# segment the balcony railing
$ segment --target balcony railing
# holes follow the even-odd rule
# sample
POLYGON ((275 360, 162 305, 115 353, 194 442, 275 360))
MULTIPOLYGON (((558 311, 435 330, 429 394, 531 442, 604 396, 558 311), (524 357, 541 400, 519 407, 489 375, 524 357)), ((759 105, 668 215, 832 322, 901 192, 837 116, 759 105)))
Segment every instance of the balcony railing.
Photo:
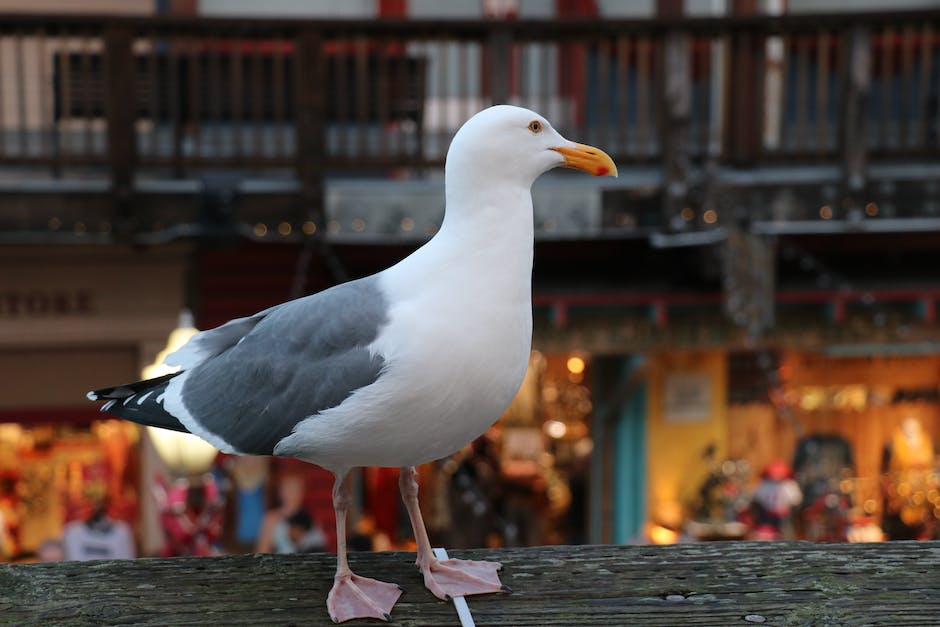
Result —
POLYGON ((390 168, 440 167, 452 132, 473 112, 496 101, 516 103, 543 112, 565 135, 605 147, 619 163, 659 167, 673 204, 682 203, 694 170, 706 163, 744 167, 773 163, 830 164, 840 169, 847 193, 863 188, 869 160, 933 160, 940 155, 940 10, 874 14, 614 21, 407 21, 314 21, 0 15, 0 166, 39 168, 56 176, 107 176, 117 197, 127 198, 137 177, 192 178, 207 170, 277 171, 298 182, 306 203, 317 205, 326 171, 383 172, 390 168))

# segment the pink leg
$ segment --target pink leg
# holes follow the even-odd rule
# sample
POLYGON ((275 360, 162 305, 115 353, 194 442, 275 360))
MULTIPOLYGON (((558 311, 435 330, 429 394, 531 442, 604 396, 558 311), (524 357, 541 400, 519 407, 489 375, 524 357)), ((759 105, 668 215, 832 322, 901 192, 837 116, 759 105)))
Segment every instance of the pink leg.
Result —
POLYGON ((417 546, 417 557, 416 564, 423 574, 426 587, 438 598, 448 600, 453 597, 504 591, 508 592, 509 588, 501 584, 497 572, 503 566, 497 562, 476 561, 455 559, 439 560, 434 556, 420 510, 417 497, 418 493, 417 472, 414 467, 401 468, 399 482, 401 494, 410 518, 417 546))
POLYGON ((346 473, 337 474, 333 492, 333 502, 336 515, 337 543, 337 568, 333 586, 328 596, 327 607, 332 620, 337 623, 356 618, 377 618, 386 621, 390 620, 390 613, 402 591, 399 586, 356 575, 349 568, 346 551, 346 516, 350 498, 348 488, 345 483, 346 473))

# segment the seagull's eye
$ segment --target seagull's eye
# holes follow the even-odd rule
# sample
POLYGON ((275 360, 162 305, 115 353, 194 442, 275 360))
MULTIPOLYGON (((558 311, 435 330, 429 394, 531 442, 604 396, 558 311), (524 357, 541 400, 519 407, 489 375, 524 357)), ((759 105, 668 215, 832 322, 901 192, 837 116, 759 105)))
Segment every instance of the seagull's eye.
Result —
POLYGON ((528 128, 532 133, 537 134, 541 132, 543 128, 541 122, 537 120, 534 120, 529 123, 528 128))

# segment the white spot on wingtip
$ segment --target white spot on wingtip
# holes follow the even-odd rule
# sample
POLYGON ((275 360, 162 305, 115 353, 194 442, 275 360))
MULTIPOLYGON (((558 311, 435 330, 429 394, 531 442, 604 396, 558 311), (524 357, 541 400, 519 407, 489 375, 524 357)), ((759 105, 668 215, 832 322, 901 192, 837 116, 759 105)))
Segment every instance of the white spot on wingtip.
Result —
POLYGON ((98 400, 98 396, 95 392, 91 391, 86 394, 87 398, 92 401, 96 401, 98 400))

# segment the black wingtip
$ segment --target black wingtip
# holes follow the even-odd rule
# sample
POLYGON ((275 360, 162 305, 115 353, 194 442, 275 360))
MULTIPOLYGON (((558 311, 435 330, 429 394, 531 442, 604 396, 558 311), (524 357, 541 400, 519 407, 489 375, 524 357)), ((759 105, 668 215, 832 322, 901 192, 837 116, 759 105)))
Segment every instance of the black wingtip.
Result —
POLYGON ((158 386, 183 373, 182 371, 172 373, 151 379, 143 380, 132 383, 94 390, 87 393, 86 396, 90 401, 113 400, 122 400, 141 392, 158 386))

